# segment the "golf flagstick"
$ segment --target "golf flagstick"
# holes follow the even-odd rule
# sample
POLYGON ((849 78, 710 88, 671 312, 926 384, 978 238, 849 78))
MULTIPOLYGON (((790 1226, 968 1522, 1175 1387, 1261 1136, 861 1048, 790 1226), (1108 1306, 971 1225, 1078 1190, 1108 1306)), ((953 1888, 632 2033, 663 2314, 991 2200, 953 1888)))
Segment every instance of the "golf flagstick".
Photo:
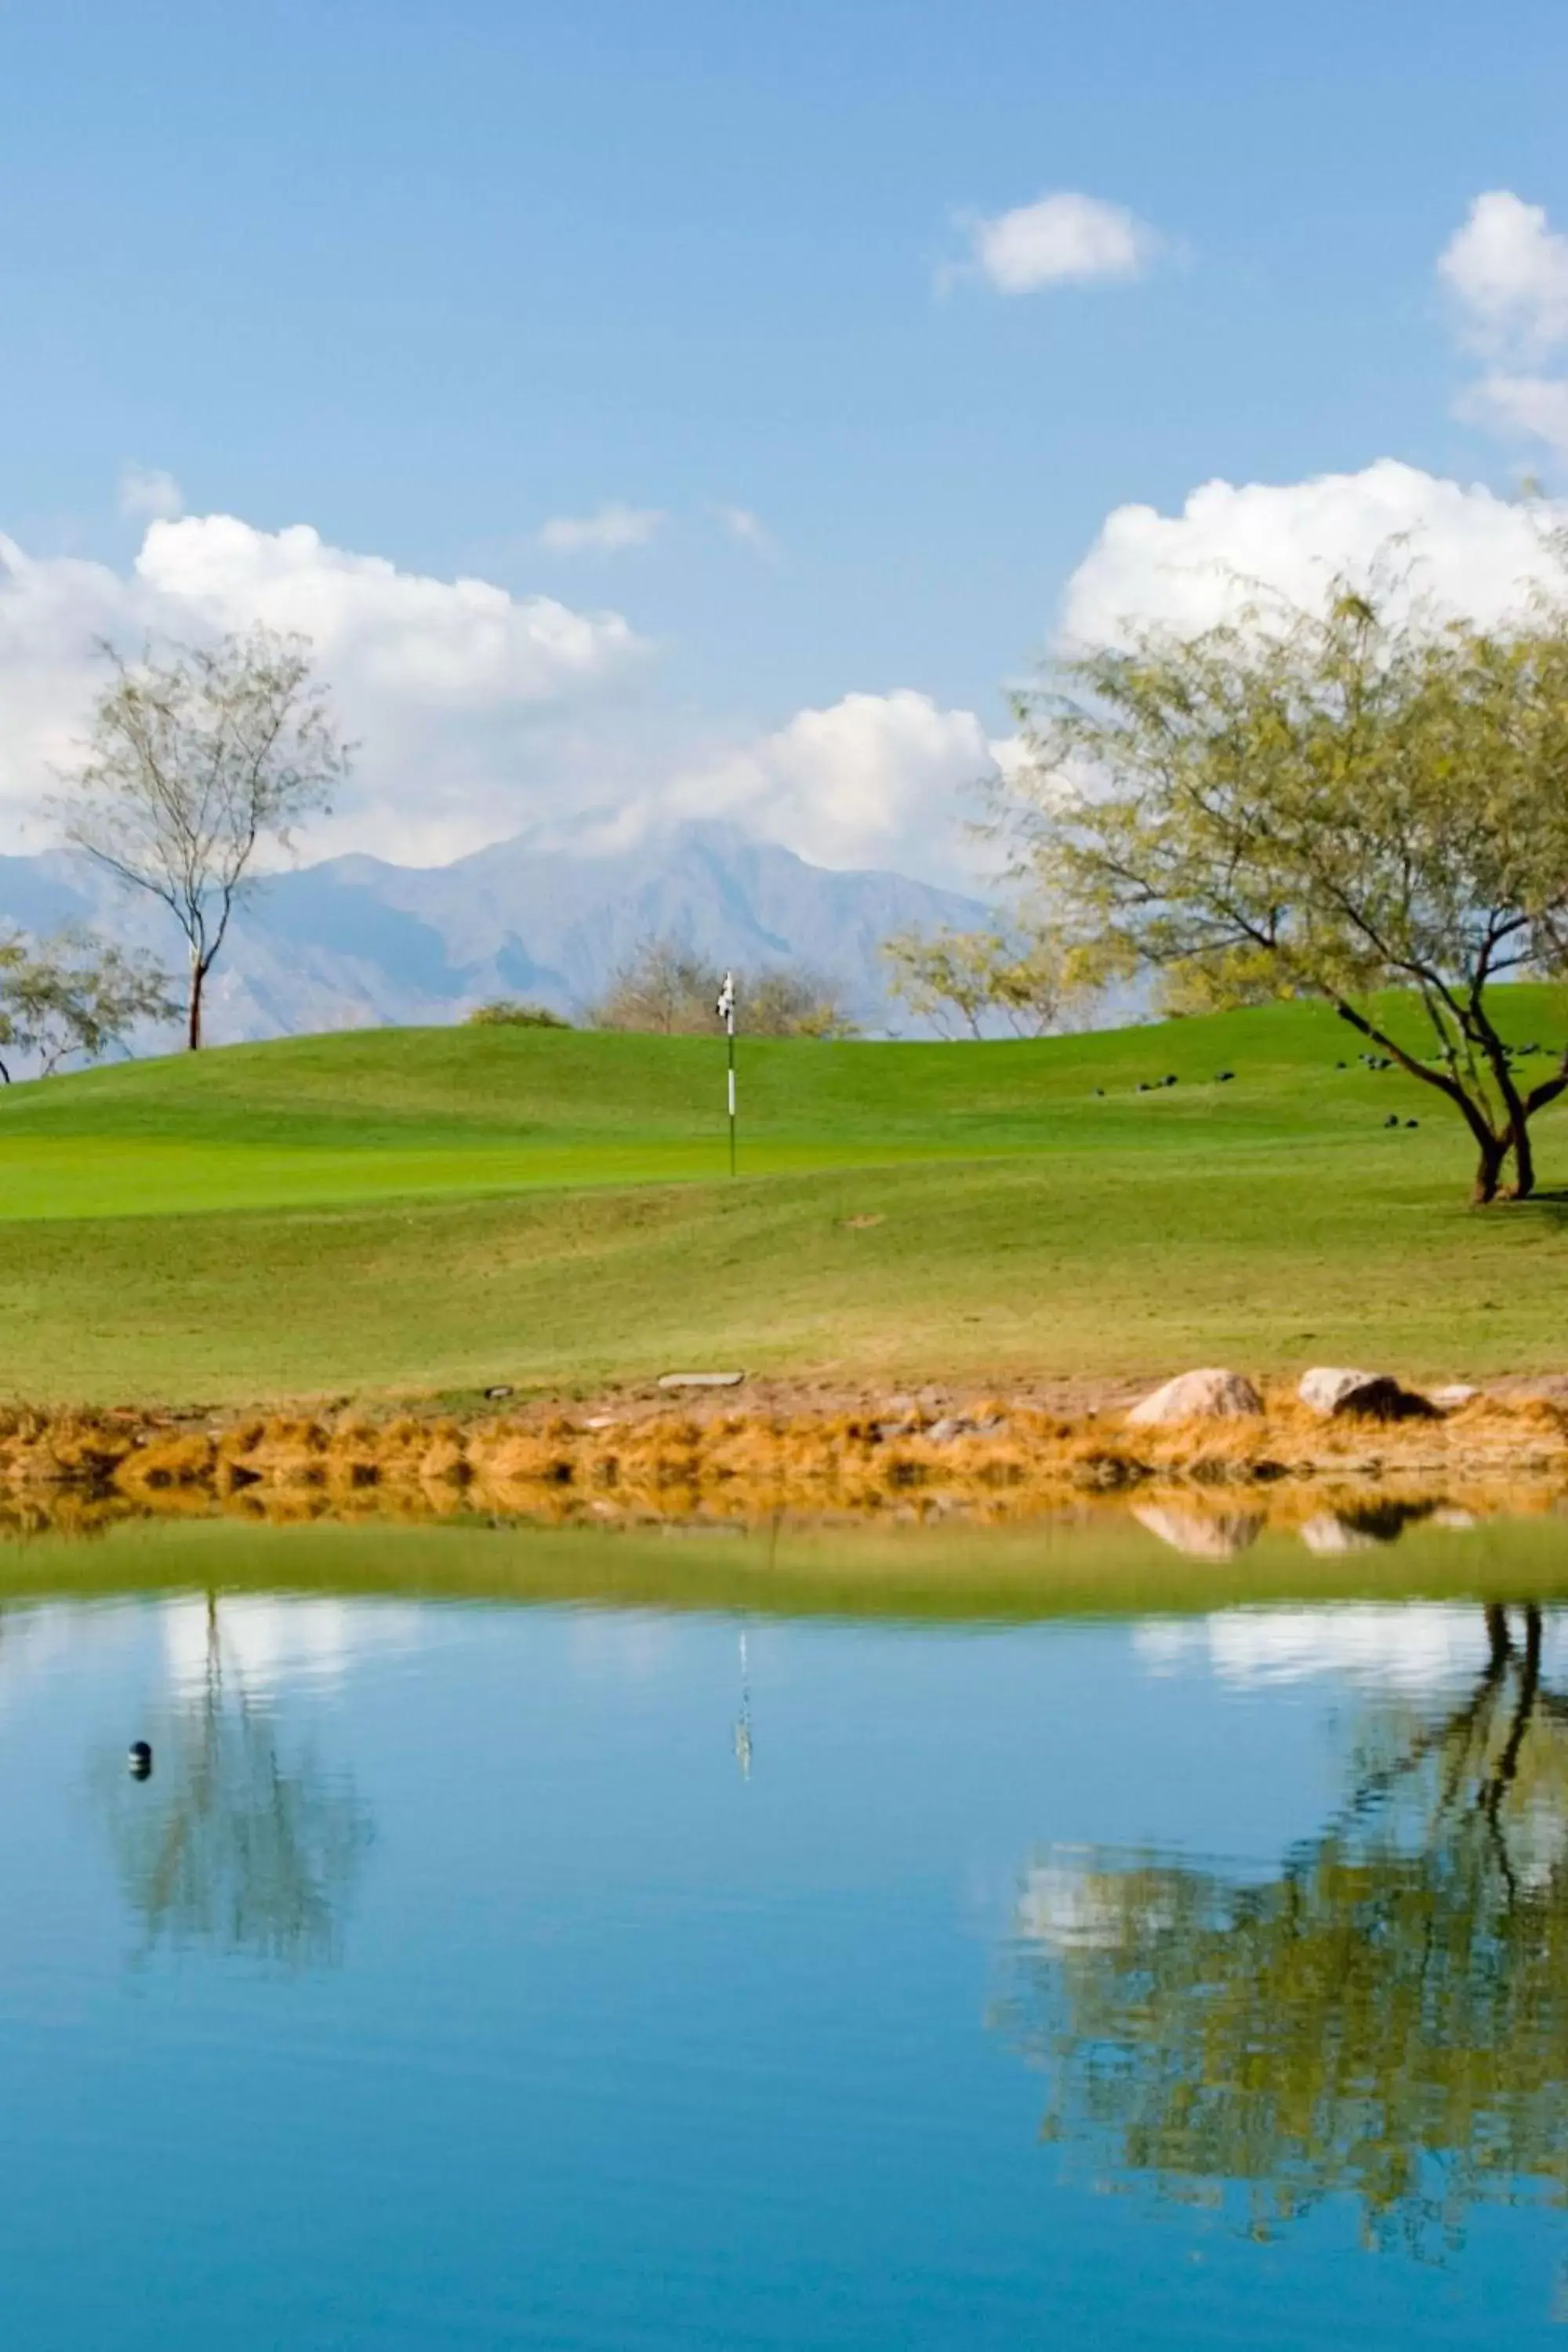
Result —
POLYGON ((729 1123, 730 1174, 734 1176, 736 1170, 735 989, 732 971, 726 971, 716 1005, 716 1016, 725 1024, 727 1042, 728 1116, 729 1123))

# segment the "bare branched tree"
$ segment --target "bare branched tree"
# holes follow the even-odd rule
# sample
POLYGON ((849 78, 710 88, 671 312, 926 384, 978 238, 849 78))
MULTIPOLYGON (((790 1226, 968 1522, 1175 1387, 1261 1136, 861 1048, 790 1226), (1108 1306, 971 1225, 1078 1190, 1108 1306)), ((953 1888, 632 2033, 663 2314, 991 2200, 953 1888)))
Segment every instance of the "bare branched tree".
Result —
POLYGON ((656 936, 642 940, 613 970, 604 993, 590 1009, 588 1018, 591 1027, 666 1034, 710 1033, 713 1027, 715 1001, 721 980, 721 971, 676 937, 656 936))
MULTIPOLYGON (((657 936, 642 940, 613 971, 604 996, 589 1010, 589 1025, 596 1028, 671 1034, 710 1034, 722 972, 676 936, 657 936)), ((742 1026, 752 1035, 844 1038, 857 1034, 840 987, 831 977, 803 962, 783 962, 736 977, 742 1026)))
POLYGON ((80 764, 67 776, 59 807, 67 837, 129 887, 150 894, 171 910, 188 950, 187 1043, 193 1050, 201 1045, 205 984, 225 942, 235 907, 256 886, 256 854, 268 845, 287 847, 299 823, 326 809, 348 766, 348 753, 331 715, 326 690, 313 679, 308 641, 258 628, 206 646, 174 646, 160 660, 150 651, 133 667, 106 646, 114 674, 95 707, 90 739, 80 764))

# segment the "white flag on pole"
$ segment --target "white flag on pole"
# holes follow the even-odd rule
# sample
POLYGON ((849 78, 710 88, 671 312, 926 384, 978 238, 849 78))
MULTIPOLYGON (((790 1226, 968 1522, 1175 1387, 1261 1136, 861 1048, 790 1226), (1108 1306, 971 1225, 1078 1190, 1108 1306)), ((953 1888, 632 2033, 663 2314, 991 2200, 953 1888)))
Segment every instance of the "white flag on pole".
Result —
POLYGON ((717 1017, 725 1024, 727 1028, 733 1033, 736 1000, 732 972, 726 971, 715 1008, 717 1017))

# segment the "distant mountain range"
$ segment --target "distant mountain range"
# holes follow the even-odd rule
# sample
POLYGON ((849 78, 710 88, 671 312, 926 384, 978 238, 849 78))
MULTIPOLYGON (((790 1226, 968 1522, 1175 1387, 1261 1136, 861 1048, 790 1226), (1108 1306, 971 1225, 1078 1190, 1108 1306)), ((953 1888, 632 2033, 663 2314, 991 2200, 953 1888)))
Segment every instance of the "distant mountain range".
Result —
MULTIPOLYGON (((975 924, 988 912, 983 901, 885 872, 830 872, 721 822, 691 822, 633 850, 601 856, 541 848, 521 835, 438 868, 406 868, 360 855, 341 857, 271 877, 241 913, 209 987, 208 1034, 215 1044, 345 1027, 449 1023, 495 995, 522 996, 577 1016, 604 988, 615 966, 645 937, 671 933, 713 961, 748 970, 798 958, 834 976, 868 1034, 916 1026, 888 995, 879 947, 900 929, 975 924)), ((74 921, 155 951, 173 973, 182 969, 182 941, 171 918, 142 894, 130 894, 79 853, 60 850, 0 859, 0 921, 42 935, 74 921)))

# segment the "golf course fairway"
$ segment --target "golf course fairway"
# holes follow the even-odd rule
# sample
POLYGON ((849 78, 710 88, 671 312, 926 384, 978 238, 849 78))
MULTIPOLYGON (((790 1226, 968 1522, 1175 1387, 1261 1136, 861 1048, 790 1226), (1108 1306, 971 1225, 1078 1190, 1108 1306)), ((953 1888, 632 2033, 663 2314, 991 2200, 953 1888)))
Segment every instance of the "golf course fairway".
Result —
MULTIPOLYGON (((472 1399, 494 1382, 576 1394, 691 1363, 879 1381, 1139 1378, 1212 1360, 1277 1371, 1308 1360, 1366 1361, 1423 1378, 1560 1370, 1568 1237, 1568 1109, 1537 1122, 1541 1194, 1529 1204, 1471 1210, 1469 1139, 1430 1088, 1359 1059, 1360 1040, 1321 1005, 1289 1005, 1042 1041, 958 1045, 741 1041, 740 1174, 727 1176, 722 1041, 490 1027, 351 1032, 144 1061, 12 1087, 0 1097, 0 1380, 10 1401, 229 1404, 300 1397, 472 1399)), ((1523 986, 1505 992, 1510 1037, 1544 1049, 1523 1067, 1543 1076, 1564 1030, 1560 992, 1523 986)), ((1419 1038, 1414 1007, 1381 1007, 1419 1038)))

